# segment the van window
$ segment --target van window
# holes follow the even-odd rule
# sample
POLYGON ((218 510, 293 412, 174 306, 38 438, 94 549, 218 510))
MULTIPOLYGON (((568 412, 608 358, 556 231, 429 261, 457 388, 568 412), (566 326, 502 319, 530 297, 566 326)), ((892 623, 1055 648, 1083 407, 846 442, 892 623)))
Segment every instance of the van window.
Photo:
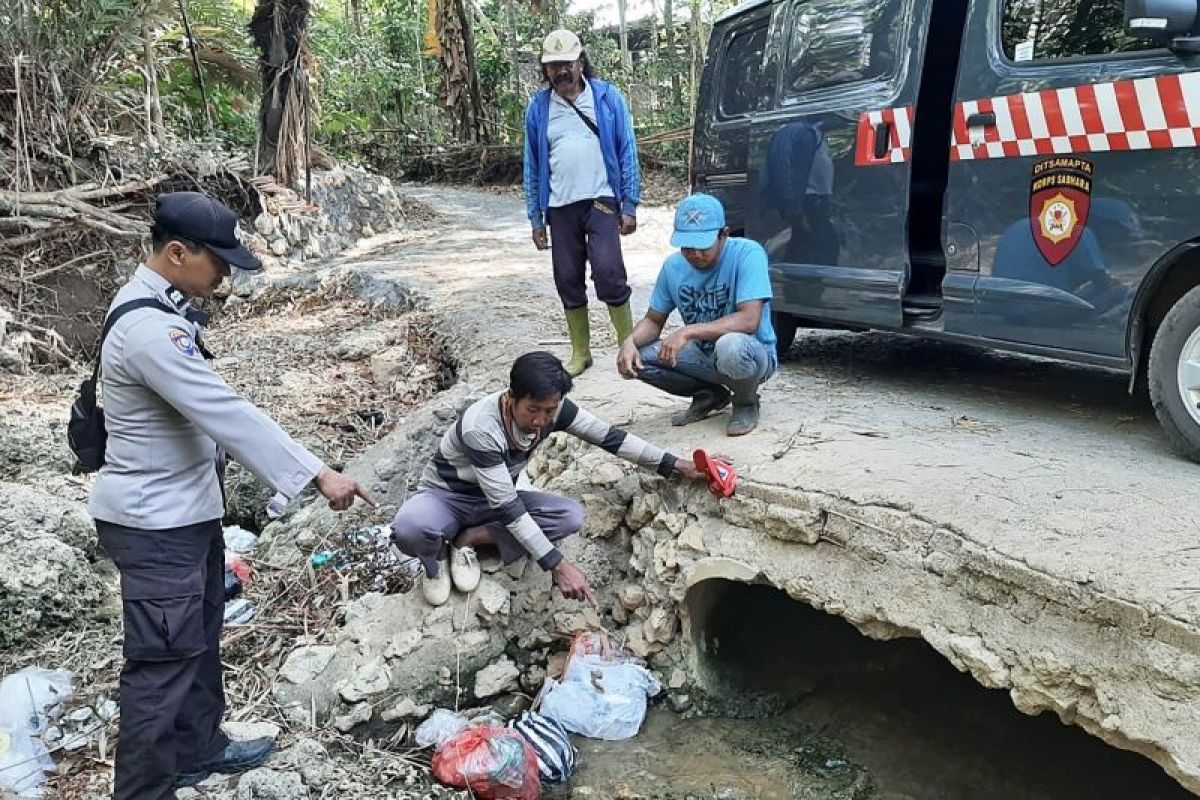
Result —
POLYGON ((1124 0, 1003 0, 1002 49, 1009 59, 1019 62, 1062 59, 1160 48, 1159 44, 1128 36, 1123 30, 1124 0))
POLYGON ((740 116, 759 110, 768 96, 773 95, 773 86, 765 86, 763 79, 763 54, 767 38, 767 29, 765 25, 735 33, 726 46, 721 82, 719 105, 721 116, 726 118, 740 116))
POLYGON ((785 73, 785 95, 792 96, 819 89, 857 82, 884 79, 892 75, 896 66, 907 2, 892 0, 797 0, 793 3, 785 73))

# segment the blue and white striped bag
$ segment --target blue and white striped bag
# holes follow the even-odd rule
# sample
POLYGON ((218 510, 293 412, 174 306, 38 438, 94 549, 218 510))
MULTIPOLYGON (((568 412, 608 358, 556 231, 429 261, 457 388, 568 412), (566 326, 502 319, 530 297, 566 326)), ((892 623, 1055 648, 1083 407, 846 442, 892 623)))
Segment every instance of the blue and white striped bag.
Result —
POLYGON ((526 711, 518 718, 509 722, 509 727, 519 732, 532 747, 537 757, 539 772, 543 781, 549 783, 559 783, 566 782, 574 772, 577 758, 577 750, 571 742, 568 733, 559 722, 532 711, 526 711))

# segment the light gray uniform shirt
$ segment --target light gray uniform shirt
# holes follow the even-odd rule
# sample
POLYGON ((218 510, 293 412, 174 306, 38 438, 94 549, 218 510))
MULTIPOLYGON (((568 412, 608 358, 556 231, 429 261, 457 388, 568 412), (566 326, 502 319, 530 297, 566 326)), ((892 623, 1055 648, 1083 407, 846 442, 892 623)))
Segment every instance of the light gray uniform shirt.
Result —
POLYGON ((224 516, 224 500, 218 468, 227 452, 266 483, 289 497, 297 495, 322 469, 323 462, 288 436, 280 427, 226 384, 202 355, 196 342, 201 328, 185 318, 189 299, 144 265, 117 294, 109 310, 137 298, 155 298, 178 311, 177 316, 156 308, 133 309, 114 324, 101 351, 101 386, 107 433, 105 460, 90 500, 89 513, 97 520, 133 528, 159 531, 219 519, 224 516))

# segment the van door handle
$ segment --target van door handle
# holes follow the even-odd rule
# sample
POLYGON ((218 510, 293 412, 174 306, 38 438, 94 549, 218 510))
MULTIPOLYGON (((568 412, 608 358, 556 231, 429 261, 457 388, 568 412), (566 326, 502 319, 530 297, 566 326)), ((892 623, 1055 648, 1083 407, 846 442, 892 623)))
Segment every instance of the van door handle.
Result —
POLYGON ((986 112, 982 113, 975 113, 968 117, 966 123, 968 128, 979 127, 994 127, 997 123, 996 115, 992 112, 986 112))
POLYGON ((883 159, 888 153, 890 149, 890 123, 886 122, 879 122, 874 127, 874 157, 876 160, 883 159))

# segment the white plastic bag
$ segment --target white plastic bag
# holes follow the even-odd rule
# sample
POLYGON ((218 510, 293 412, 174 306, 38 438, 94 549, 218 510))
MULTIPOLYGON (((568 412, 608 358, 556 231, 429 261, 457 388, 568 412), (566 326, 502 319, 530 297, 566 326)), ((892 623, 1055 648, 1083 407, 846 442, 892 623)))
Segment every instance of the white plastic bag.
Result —
POLYGON ((592 738, 615 741, 631 738, 638 733, 646 713, 647 699, 661 692, 661 685, 647 669, 633 662, 613 662, 596 655, 576 655, 569 663, 566 674, 561 682, 550 680, 542 698, 541 713, 563 725, 568 730, 592 738))
POLYGON ((44 773, 54 769, 54 764, 42 742, 36 737, 43 733, 49 724, 49 712, 72 695, 71 676, 67 672, 27 668, 7 677, 0 684, 0 788, 15 790, 22 797, 42 797, 41 786, 45 778, 44 773))
POLYGON ((469 727, 469 721, 462 715, 446 709, 436 709, 417 729, 415 733, 415 741, 421 747, 434 746, 438 749, 446 742, 469 727))
POLYGON ((224 526, 223 533, 224 544, 226 549, 238 554, 249 554, 257 547, 258 537, 254 534, 238 526, 224 526))

